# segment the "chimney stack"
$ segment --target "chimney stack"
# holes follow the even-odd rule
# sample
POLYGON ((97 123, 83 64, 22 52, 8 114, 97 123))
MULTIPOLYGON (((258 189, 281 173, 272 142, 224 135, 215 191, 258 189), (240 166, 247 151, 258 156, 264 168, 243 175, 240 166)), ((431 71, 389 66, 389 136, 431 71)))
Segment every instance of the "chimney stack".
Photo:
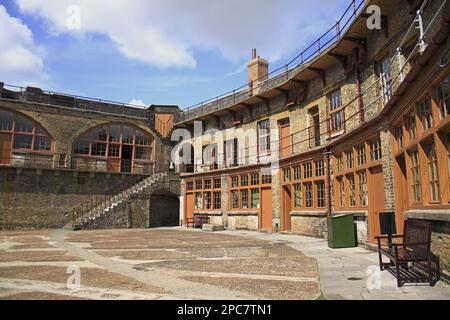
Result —
POLYGON ((248 64, 248 79, 250 84, 253 89, 256 89, 259 84, 264 81, 268 79, 268 74, 269 62, 257 55, 255 47, 252 51, 252 60, 248 64))

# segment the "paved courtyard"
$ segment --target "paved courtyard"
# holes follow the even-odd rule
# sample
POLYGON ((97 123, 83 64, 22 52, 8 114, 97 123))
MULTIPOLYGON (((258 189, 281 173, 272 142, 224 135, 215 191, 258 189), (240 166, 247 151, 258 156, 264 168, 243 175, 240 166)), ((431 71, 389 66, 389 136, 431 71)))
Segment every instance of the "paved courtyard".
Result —
POLYGON ((398 289, 392 274, 381 272, 379 287, 371 290, 367 287, 368 267, 378 264, 376 254, 361 248, 333 250, 328 248, 325 240, 299 236, 240 231, 236 232, 225 231, 213 233, 179 228, 145 230, 109 230, 73 232, 62 230, 0 232, 0 299, 316 299, 322 296, 328 299, 450 299, 450 287, 440 281, 435 287, 410 285, 398 289), (78 278, 81 286, 76 286, 78 278))

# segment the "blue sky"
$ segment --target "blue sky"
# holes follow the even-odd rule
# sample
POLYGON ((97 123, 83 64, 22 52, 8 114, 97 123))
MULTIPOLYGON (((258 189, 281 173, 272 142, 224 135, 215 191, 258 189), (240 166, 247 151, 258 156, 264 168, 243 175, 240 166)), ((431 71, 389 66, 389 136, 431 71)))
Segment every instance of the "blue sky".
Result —
POLYGON ((139 100, 147 104, 175 104, 186 107, 226 92, 242 85, 247 81, 246 65, 253 47, 258 48, 258 54, 270 61, 271 70, 287 62, 336 21, 350 0, 319 0, 315 1, 287 0, 226 0, 128 0, 0 0, 0 81, 10 84, 39 86, 45 89, 124 102, 139 100), (75 17, 71 5, 79 7, 80 29, 67 28, 68 19, 75 17))

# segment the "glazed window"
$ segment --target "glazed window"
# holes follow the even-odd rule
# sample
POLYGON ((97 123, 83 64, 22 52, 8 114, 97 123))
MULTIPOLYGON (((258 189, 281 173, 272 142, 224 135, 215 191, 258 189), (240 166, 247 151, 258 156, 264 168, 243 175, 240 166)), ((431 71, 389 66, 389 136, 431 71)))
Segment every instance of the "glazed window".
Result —
POLYGON ((221 187, 221 180, 219 179, 214 179, 214 188, 216 189, 220 189, 221 187))
POLYGON ((440 201, 439 177, 438 170, 438 161, 436 153, 436 148, 434 142, 429 144, 425 147, 427 155, 428 165, 428 175, 429 185, 430 199, 432 202, 436 202, 440 201))
POLYGON ((364 144, 357 147, 357 161, 358 167, 362 166, 366 164, 366 153, 365 146, 364 144))
POLYGON ((347 177, 348 181, 349 189, 349 206, 351 207, 355 207, 356 205, 356 194, 355 179, 353 174, 347 177))
POLYGON ((423 130, 426 131, 430 129, 434 126, 434 122, 432 113, 431 104, 431 99, 427 98, 418 105, 419 112, 423 127, 423 130))
POLYGON ((234 209, 238 209, 239 207, 239 194, 237 190, 233 190, 232 193, 232 208, 234 209))
POLYGON ((192 191, 194 188, 194 184, 191 180, 190 182, 187 182, 186 187, 186 188, 188 191, 192 191))
POLYGON ((345 186, 343 177, 338 179, 339 197, 339 207, 341 207, 341 208, 345 207, 345 186))
POLYGON ((251 189, 251 208, 259 208, 260 198, 259 189, 251 189))
POLYGON ((252 186, 260 184, 259 183, 259 173, 252 173, 251 176, 251 184, 252 186))
POLYGON ((291 170, 292 169, 288 168, 283 170, 283 174, 284 182, 288 182, 291 181, 291 170))
POLYGON ((379 139, 378 140, 370 142, 370 160, 373 161, 381 160, 382 156, 382 154, 381 143, 379 139))
POLYGON ((450 113, 450 86, 449 84, 450 80, 450 76, 447 76, 441 84, 436 88, 441 118, 442 119, 446 118, 450 113))
POLYGON ((325 175, 325 164, 324 160, 318 160, 320 161, 315 161, 315 171, 316 177, 321 177, 325 175))
POLYGON ((79 155, 119 159, 130 161, 136 160, 151 161, 153 158, 153 148, 154 140, 152 136, 138 129, 126 125, 116 124, 111 124, 94 128, 87 131, 74 142, 74 154, 79 155))
POLYGON ((267 174, 262 174, 262 184, 271 184, 272 182, 272 177, 270 173, 265 173, 267 174))
POLYGON ((341 90, 339 89, 335 91, 334 91, 330 94, 328 98, 329 102, 330 124, 330 128, 331 132, 341 131, 343 129, 344 115, 344 111, 342 108, 341 90))
POLYGON ((337 171, 338 173, 342 173, 343 171, 343 157, 344 156, 340 155, 336 157, 337 165, 337 171))
POLYGON ((400 148, 402 148, 404 147, 403 130, 403 126, 401 125, 395 127, 395 134, 397 142, 397 146, 400 148))
POLYGON ((313 186, 311 182, 309 182, 304 184, 305 190, 305 207, 310 208, 314 207, 313 206, 313 186))
POLYGON ((417 138, 417 131, 416 122, 416 118, 414 113, 411 113, 411 114, 407 116, 407 126, 409 134, 410 139, 413 140, 417 138))
POLYGON ((211 181, 209 178, 208 180, 204 180, 204 189, 211 189, 211 181))
POLYGON ((248 175, 241 175, 240 180, 241 178, 240 182, 241 180, 241 186, 243 187, 248 186, 248 175))
POLYGON ((196 193, 195 194, 195 209, 200 210, 204 209, 203 208, 203 200, 202 193, 198 192, 196 193))
POLYGON ((224 161, 227 166, 237 166, 238 164, 238 139, 234 138, 236 139, 229 140, 224 142, 224 161))
POLYGON ((392 83, 391 60, 391 57, 387 57, 381 61, 379 65, 380 73, 381 89, 384 102, 386 104, 392 96, 393 92, 392 83))
POLYGON ((347 169, 352 169, 354 165, 354 162, 353 151, 350 151, 346 152, 346 163, 347 169))
POLYGON ((234 188, 239 186, 239 177, 237 176, 233 176, 231 180, 232 180, 231 186, 234 188))
POLYGON ((421 180, 420 167, 419 154, 417 149, 410 153, 411 173, 411 177, 412 179, 411 184, 412 198, 414 202, 420 202, 422 199, 421 180))
POLYGON ((297 208, 301 208, 302 206, 302 197, 301 188, 301 184, 295 184, 294 187, 294 207, 297 208))
POLYGON ((247 209, 249 208, 248 203, 248 190, 246 189, 242 190, 241 191, 241 208, 243 209, 247 209))
POLYGON ((221 208, 221 192, 214 192, 214 209, 216 210, 220 210, 221 208))
POLYGON ((258 122, 257 127, 258 125, 258 153, 260 156, 269 154, 271 149, 270 148, 270 124, 269 120, 266 120, 258 122))
POLYGON ((293 167, 294 173, 294 179, 295 181, 299 181, 301 178, 301 167, 298 165, 293 167))
POLYGON ((196 180, 195 185, 196 185, 196 189, 198 190, 202 189, 203 183, 203 181, 201 180, 196 180))
POLYGON ((358 173, 359 189, 359 202, 360 206, 367 206, 368 202, 368 196, 367 179, 367 175, 365 171, 358 173))
POLYGON ((312 168, 312 163, 310 162, 303 164, 303 168, 304 176, 305 179, 312 178, 312 173, 313 175, 312 168))
POLYGON ((206 210, 210 210, 212 207, 212 203, 211 192, 205 192, 204 194, 205 208, 206 210))
POLYGON ((325 198, 325 183, 324 181, 320 181, 316 183, 317 193, 317 207, 320 208, 324 208, 325 206, 326 201, 325 198))
MULTIPOLYGON (((6 133, 8 134, 3 136, 12 143, 12 148, 15 149, 48 153, 52 151, 53 140, 43 128, 33 121, 15 112, 0 109, 0 133, 6 133)), ((2 164, 10 163, 10 159, 2 159, 2 164)), ((7 150, 5 151, 9 152, 12 150, 7 150)))

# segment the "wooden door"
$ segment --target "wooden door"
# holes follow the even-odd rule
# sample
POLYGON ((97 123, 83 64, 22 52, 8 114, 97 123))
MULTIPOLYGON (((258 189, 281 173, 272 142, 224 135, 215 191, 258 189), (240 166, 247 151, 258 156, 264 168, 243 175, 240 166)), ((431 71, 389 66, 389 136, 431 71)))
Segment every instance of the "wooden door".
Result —
POLYGON ((185 197, 185 203, 184 218, 184 222, 185 224, 188 218, 193 218, 193 215, 195 202, 194 194, 192 193, 188 193, 185 197))
POLYGON ((261 189, 261 199, 260 220, 260 228, 266 230, 272 230, 273 228, 273 224, 272 220, 273 220, 272 196, 272 192, 271 188, 265 188, 261 189))
POLYGON ((378 166, 369 170, 368 193, 368 202, 369 214, 368 212, 369 241, 375 243, 375 236, 380 234, 379 213, 385 211, 384 181, 383 176, 382 167, 378 166))
POLYGON ((282 211, 283 209, 282 220, 282 227, 281 225, 282 231, 291 231, 291 216, 290 214, 292 210, 292 196, 291 191, 289 187, 285 186, 282 193, 283 195, 283 204, 282 211))
POLYGON ((11 160, 12 152, 12 145, 11 138, 12 140, 11 134, 0 134, 0 165, 6 165, 10 164, 11 160))
POLYGON ((291 155, 291 142, 290 129, 290 125, 289 120, 285 120, 285 121, 280 122, 279 126, 280 134, 280 157, 286 157, 291 155))

